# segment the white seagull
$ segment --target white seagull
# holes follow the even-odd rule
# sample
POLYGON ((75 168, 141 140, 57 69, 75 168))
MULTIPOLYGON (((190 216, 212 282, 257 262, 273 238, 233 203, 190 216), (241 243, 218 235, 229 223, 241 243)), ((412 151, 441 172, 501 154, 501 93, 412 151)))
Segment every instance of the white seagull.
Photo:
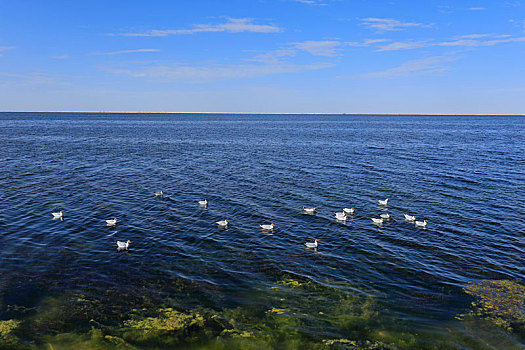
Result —
POLYGON ((303 207, 304 212, 308 214, 314 214, 316 212, 316 208, 314 207, 311 208, 303 207))
POLYGON ((378 200, 379 205, 388 205, 389 198, 388 200, 388 198, 384 200, 378 200))
POLYGON ((158 196, 162 197, 164 193, 164 191, 162 190, 160 191, 154 192, 155 197, 159 197, 158 196))
POLYGON ((428 222, 428 220, 426 219, 423 221, 415 221, 415 226, 422 227, 426 227, 428 222))
POLYGON ((343 208, 343 212, 346 214, 353 215, 355 211, 355 208, 351 207, 353 208, 343 208))
POLYGON ((59 212, 53 212, 51 213, 54 219, 57 219, 62 218, 63 214, 63 211, 62 210, 59 212))
POLYGON ((407 215, 409 214, 404 214, 405 220, 410 221, 415 221, 417 217, 418 216, 407 215))
POLYGON ((225 220, 227 219, 219 221, 218 221, 215 223, 219 226, 223 227, 227 227, 229 223, 229 220, 225 220))
POLYGON ((385 214, 380 214, 380 216, 381 218, 386 220, 390 219, 390 214, 388 213, 383 213, 385 214))
POLYGON ((260 227, 264 230, 273 230, 275 226, 272 222, 270 225, 266 224, 261 224, 260 227))
POLYGON ((206 199, 204 200, 199 200, 197 201, 200 207, 201 206, 207 206, 208 202, 206 199))
POLYGON ((316 240, 312 243, 308 242, 304 243, 307 248, 317 248, 318 246, 318 244, 319 240, 315 239, 316 240))
POLYGON ((346 212, 335 212, 335 218, 338 220, 342 221, 346 221, 348 218, 346 214, 344 213, 346 212))
POLYGON ((107 219, 105 220, 107 224, 107 226, 115 226, 117 223, 117 218, 113 218, 115 219, 107 219))
POLYGON ((116 243, 118 247, 119 250, 125 249, 127 250, 129 246, 132 242, 129 240, 127 240, 127 242, 116 241, 116 243))
POLYGON ((382 224, 384 219, 382 218, 371 218, 372 221, 376 224, 382 224))

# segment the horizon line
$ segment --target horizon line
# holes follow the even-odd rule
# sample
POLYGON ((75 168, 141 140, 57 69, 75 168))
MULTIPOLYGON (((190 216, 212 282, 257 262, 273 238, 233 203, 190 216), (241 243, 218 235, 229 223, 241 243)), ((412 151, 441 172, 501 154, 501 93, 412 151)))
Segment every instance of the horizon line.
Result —
POLYGON ((171 112, 148 111, 41 111, 37 110, 31 111, 14 110, 12 111, 0 111, 0 113, 75 113, 96 114, 94 113, 103 114, 103 113, 110 114, 225 114, 246 115, 250 114, 255 115, 379 115, 392 116, 396 115, 401 116, 525 116, 525 114, 513 113, 434 113, 367 113, 327 112, 249 112, 184 112, 180 111, 176 112, 170 111, 171 112))

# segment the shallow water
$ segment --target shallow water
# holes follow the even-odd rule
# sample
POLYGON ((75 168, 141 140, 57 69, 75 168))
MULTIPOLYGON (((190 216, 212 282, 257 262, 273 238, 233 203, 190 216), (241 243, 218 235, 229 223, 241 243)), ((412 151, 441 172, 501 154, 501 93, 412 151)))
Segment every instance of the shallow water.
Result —
MULTIPOLYGON (((0 113, 0 257, 0 319, 29 319, 39 313, 46 299, 72 293, 103 302, 100 324, 120 325, 133 308, 152 308, 174 303, 181 311, 202 308, 219 311, 240 308, 267 310, 275 306, 268 296, 278 281, 292 279, 323 286, 360 299, 372 298, 378 306, 378 323, 362 325, 324 325, 314 318, 291 327, 313 345, 325 339, 371 335, 361 331, 396 329, 424 339, 429 346, 453 335, 452 346, 471 348, 467 340, 487 336, 489 345, 504 340, 515 346, 523 345, 523 334, 494 332, 494 336, 455 318, 469 309, 472 300, 462 288, 481 279, 523 281, 525 274, 525 213, 522 202, 525 197, 525 117, 497 116, 220 115, 26 113, 0 113), (344 207, 356 207, 356 213, 345 223, 336 222, 333 213, 344 207), (426 230, 404 220, 403 212, 430 220, 426 230), (370 220, 385 211, 393 216, 380 227, 370 220), (132 240, 130 251, 117 252, 115 240, 132 240), (320 239, 318 250, 305 249, 303 242, 320 239), (232 222, 228 229, 218 228, 213 222, 227 218, 232 222), (272 232, 261 231, 259 224, 273 222, 277 228, 272 232), (302 206, 318 207, 316 216, 303 214, 302 206), (64 220, 52 220, 51 211, 64 210, 64 220), (118 217, 117 227, 106 227, 104 219, 118 217), (378 204, 377 199, 390 198, 387 208, 378 204), (197 201, 206 198, 210 205, 199 208, 197 201), (160 199, 152 194, 161 189, 167 193, 160 199)), ((78 316, 73 323, 53 330, 81 331, 91 321, 78 316)))

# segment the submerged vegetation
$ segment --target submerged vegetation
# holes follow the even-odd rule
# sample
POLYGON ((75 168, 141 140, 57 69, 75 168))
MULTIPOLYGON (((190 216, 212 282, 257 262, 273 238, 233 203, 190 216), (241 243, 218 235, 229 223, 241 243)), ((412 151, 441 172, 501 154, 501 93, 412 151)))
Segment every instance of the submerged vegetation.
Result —
MULTIPOLYGON (((78 294, 47 299, 34 309, 21 313, 21 320, 0 321, 0 349, 114 349, 162 349, 171 348, 214 349, 381 349, 430 349, 457 348, 459 343, 479 345, 475 340, 451 340, 444 336, 413 334, 409 324, 392 316, 382 308, 378 299, 368 295, 357 294, 348 288, 285 276, 254 295, 253 304, 218 310, 207 308, 185 309, 171 299, 161 308, 146 307, 148 303, 122 311, 122 306, 115 310, 99 301, 78 294)), ((476 298, 474 317, 486 318, 510 331, 523 328, 525 287, 519 283, 508 281, 484 281, 468 286, 465 291, 476 298)))
POLYGON ((474 309, 471 314, 489 321, 498 326, 503 328, 508 331, 512 331, 525 332, 525 285, 519 283, 514 281, 504 280, 482 280, 482 281, 470 284, 464 289, 466 293, 476 298, 472 304, 474 309))

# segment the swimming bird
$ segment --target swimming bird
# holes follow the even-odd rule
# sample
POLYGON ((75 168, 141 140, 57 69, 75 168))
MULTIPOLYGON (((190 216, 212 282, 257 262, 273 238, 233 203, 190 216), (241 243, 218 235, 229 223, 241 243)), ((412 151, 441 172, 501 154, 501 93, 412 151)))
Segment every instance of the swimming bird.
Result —
POLYGON ((219 221, 218 221, 215 223, 219 226, 224 227, 228 226, 229 222, 229 220, 225 220, 227 219, 219 221))
POLYGON ((116 243, 118 247, 119 250, 125 249, 127 250, 129 246, 132 242, 129 240, 127 240, 127 242, 116 241, 116 243))
POLYGON ((200 207, 201 206, 207 206, 208 202, 206 199, 204 200, 199 200, 197 201, 200 207))
POLYGON ((312 243, 308 242, 304 243, 307 248, 317 248, 319 240, 315 239, 316 240, 312 243))
POLYGON ((348 218, 348 216, 344 213, 346 212, 335 212, 335 218, 338 220, 342 221, 346 221, 348 218))
POLYGON ((302 209, 303 209, 305 213, 310 214, 314 214, 316 212, 316 208, 314 207, 309 208, 305 207, 302 207, 302 209))
POLYGON ((113 218, 115 219, 107 219, 105 220, 107 224, 107 226, 112 226, 116 225, 117 221, 117 218, 113 218))
POLYGON ((376 224, 382 224, 384 219, 382 218, 371 218, 372 221, 376 224))
POLYGON ((391 217, 389 213, 382 213, 384 214, 380 214, 380 216, 381 218, 387 220, 391 218, 389 217, 391 217))
POLYGON ((162 197, 164 193, 164 191, 162 190, 160 191, 158 191, 154 192, 155 197, 159 197, 158 196, 162 197))
POLYGON ((343 208, 343 212, 346 214, 353 215, 355 211, 355 208, 351 207, 353 208, 343 208))
POLYGON ((388 200, 388 198, 384 200, 378 200, 379 205, 388 205, 389 198, 388 200))
POLYGON ((415 221, 417 217, 418 216, 413 216, 406 214, 404 214, 405 220, 410 221, 415 221))
POLYGON ((63 213, 62 209, 60 212, 53 212, 51 213, 53 217, 53 218, 58 219, 58 218, 62 218, 63 214, 63 213))
POLYGON ((426 219, 423 221, 415 221, 415 226, 422 227, 426 227, 428 222, 428 220, 426 219))
POLYGON ((264 230, 273 230, 275 226, 272 222, 270 225, 266 224, 261 224, 260 227, 264 230))

